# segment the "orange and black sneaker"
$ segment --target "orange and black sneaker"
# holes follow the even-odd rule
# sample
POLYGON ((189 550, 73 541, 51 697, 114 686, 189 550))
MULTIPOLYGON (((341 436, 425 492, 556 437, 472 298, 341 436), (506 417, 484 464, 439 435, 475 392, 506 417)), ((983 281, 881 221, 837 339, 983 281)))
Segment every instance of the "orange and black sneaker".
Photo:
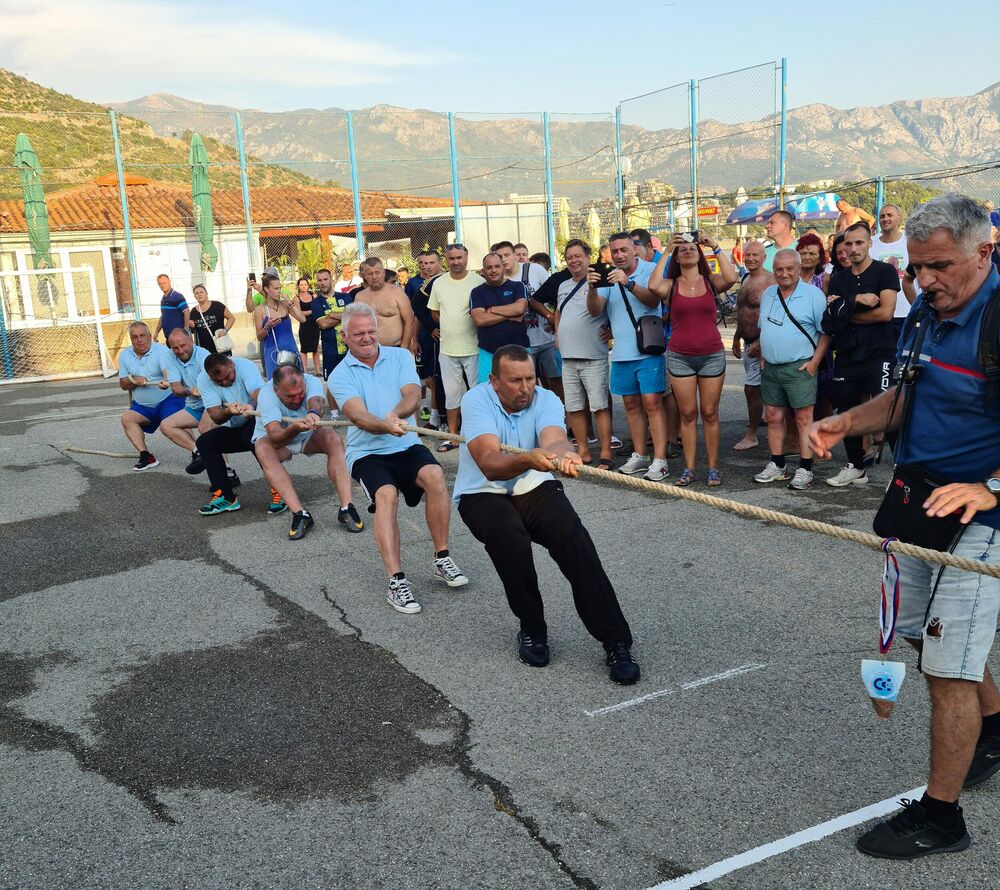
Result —
POLYGON ((231 501, 225 498, 221 490, 215 490, 213 493, 213 498, 210 502, 199 509, 200 514, 205 516, 216 515, 224 512, 237 511, 242 508, 238 498, 234 493, 231 501))
POLYGON ((268 507, 267 513, 272 516, 279 515, 287 511, 288 507, 279 494, 275 489, 271 488, 271 501, 268 507))

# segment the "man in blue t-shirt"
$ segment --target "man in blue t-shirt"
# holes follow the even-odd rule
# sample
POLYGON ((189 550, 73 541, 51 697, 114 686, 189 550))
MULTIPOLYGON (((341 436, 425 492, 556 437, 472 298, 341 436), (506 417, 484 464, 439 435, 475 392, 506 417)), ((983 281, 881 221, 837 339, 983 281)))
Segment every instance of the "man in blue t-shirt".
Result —
POLYGON ((317 292, 313 299, 313 315, 320 330, 323 358, 323 380, 328 380, 331 373, 346 353, 346 347, 343 341, 340 328, 343 309, 354 300, 349 294, 335 291, 331 271, 326 269, 319 269, 316 274, 317 292))
MULTIPOLYGON (((914 210, 907 223, 907 251, 922 293, 914 304, 898 344, 897 360, 906 379, 900 408, 893 413, 896 386, 857 406, 811 425, 809 437, 817 456, 829 458, 832 447, 849 435, 877 434, 888 426, 899 431, 894 453, 898 483, 908 467, 932 473, 944 482, 911 508, 933 519, 959 514, 963 531, 951 548, 956 556, 1000 566, 1000 399, 988 399, 989 385, 979 359, 979 337, 986 307, 1000 297, 1000 277, 990 264, 990 230, 987 210, 970 198, 949 193, 932 199, 914 210)), ((931 715, 930 777, 920 801, 905 801, 904 811, 875 826, 856 841, 860 852, 883 858, 904 859, 965 849, 971 842, 958 801, 962 788, 980 784, 1000 771, 1000 694, 987 666, 1000 612, 1000 580, 898 554, 900 602, 896 622, 899 634, 921 651, 922 671, 930 687, 931 715)))
POLYGON ((146 446, 145 434, 154 432, 164 420, 184 407, 184 400, 171 392, 168 380, 168 370, 171 353, 165 346, 154 342, 147 325, 138 320, 129 326, 130 346, 120 351, 118 358, 120 388, 131 395, 130 407, 121 415, 121 423, 126 436, 139 453, 138 461, 133 467, 134 471, 141 472, 158 466, 159 462, 146 446))
MULTIPOLYGON (((241 504, 234 492, 235 485, 228 476, 224 454, 253 452, 252 437, 254 426, 251 416, 255 408, 259 392, 264 385, 258 366, 248 359, 215 353, 204 360, 204 369, 198 376, 198 387, 207 416, 218 426, 200 435, 196 443, 209 477, 213 498, 209 503, 201 507, 199 513, 207 516, 241 509, 241 504)), ((280 514, 288 508, 272 487, 268 514, 280 514)))
POLYGON ((575 606, 589 633, 603 644, 612 681, 624 684, 636 683, 641 672, 631 653, 632 638, 615 593, 590 536, 552 472, 576 478, 582 458, 567 439, 564 406, 555 394, 536 385, 534 362, 526 347, 506 344, 492 353, 490 380, 471 389, 462 399, 462 443, 453 495, 464 523, 484 546, 502 582, 511 611, 519 618, 518 655, 522 662, 533 667, 546 667, 550 656, 542 599, 531 553, 533 542, 545 547, 571 585, 575 606), (501 451, 502 444, 527 449, 526 453, 510 454, 501 451))
POLYGON ((257 402, 258 413, 252 437, 255 455, 273 489, 279 493, 293 513, 289 540, 301 540, 315 523, 300 501, 290 476, 283 464, 296 454, 322 454, 326 456, 327 472, 337 491, 340 502, 338 521, 352 532, 360 532, 365 527, 351 501, 351 479, 346 466, 343 440, 332 428, 318 426, 325 409, 324 387, 322 381, 311 375, 306 376, 294 365, 283 365, 275 370, 271 383, 261 387, 257 402))
POLYGON ((170 279, 167 275, 161 274, 157 279, 157 283, 163 293, 160 304, 161 310, 161 315, 156 325, 153 335, 153 341, 157 340, 161 329, 165 339, 174 328, 181 327, 188 330, 191 310, 184 296, 173 289, 170 279))
POLYGON ((614 342, 611 359, 610 391, 623 397, 633 449, 632 456, 618 471, 627 474, 643 474, 649 481, 661 481, 667 477, 667 424, 663 401, 665 381, 665 359, 663 355, 647 355, 639 352, 633 316, 637 321, 644 316, 662 316, 661 301, 647 286, 655 265, 638 258, 632 237, 625 231, 610 236, 609 243, 615 268, 608 274, 609 287, 594 287, 601 273, 589 271, 587 306, 591 315, 598 316, 607 311, 614 342), (653 436, 653 461, 648 456, 647 431, 653 436))
POLYGON ((501 346, 512 344, 528 348, 530 344, 525 318, 528 302, 526 288, 520 280, 506 280, 502 261, 497 253, 489 253, 483 259, 482 273, 485 283, 474 288, 470 295, 470 314, 477 331, 479 350, 478 383, 485 383, 489 378, 493 353, 501 346))

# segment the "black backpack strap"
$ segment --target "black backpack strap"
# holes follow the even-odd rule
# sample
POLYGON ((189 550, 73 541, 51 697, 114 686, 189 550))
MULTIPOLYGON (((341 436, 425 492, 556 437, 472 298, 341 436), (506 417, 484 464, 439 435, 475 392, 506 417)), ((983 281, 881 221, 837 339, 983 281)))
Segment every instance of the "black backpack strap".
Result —
POLYGON ((1000 350, 998 350, 998 333, 1000 333, 1000 287, 998 287, 985 307, 981 320, 978 349, 978 360, 986 379, 986 396, 985 403, 988 408, 1000 395, 1000 350))
POLYGON ((587 281, 585 278, 576 284, 576 285, 558 307, 557 311, 561 313, 566 305, 587 281))
POLYGON ((781 292, 780 287, 777 287, 777 294, 786 315, 794 325, 806 338, 810 343, 814 351, 817 345, 810 334, 804 328, 801 324, 790 311, 786 302, 781 292))

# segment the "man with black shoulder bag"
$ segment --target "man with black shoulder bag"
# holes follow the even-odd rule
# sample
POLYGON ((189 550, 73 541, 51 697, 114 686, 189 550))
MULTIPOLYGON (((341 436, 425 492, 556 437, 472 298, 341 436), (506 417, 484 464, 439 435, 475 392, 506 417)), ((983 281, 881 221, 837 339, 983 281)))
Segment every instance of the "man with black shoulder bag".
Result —
POLYGON ((646 480, 663 481, 667 476, 667 427, 662 395, 665 383, 665 339, 663 331, 661 300, 647 287, 655 264, 638 258, 633 240, 626 231, 611 235, 609 242, 614 268, 607 275, 608 286, 602 286, 602 273, 593 269, 588 272, 587 311, 596 318, 606 311, 611 326, 614 343, 611 357, 610 392, 623 398, 633 450, 632 456, 618 471, 629 475, 642 474, 646 480), (653 461, 649 459, 647 445, 647 423, 653 442, 653 461))
MULTIPOLYGON (((900 383, 870 401, 811 425, 810 442, 818 456, 829 457, 832 447, 846 437, 898 430, 895 473, 875 522, 876 533, 987 563, 1000 564, 1000 276, 992 267, 989 216, 982 206, 968 198, 952 194, 934 198, 915 210, 907 225, 907 249, 922 293, 913 306, 900 338, 897 355, 900 383)), ((897 631, 918 650, 931 697, 931 764, 927 790, 920 801, 903 800, 903 810, 862 835, 856 843, 861 852, 882 858, 903 859, 965 849, 971 842, 958 801, 962 788, 980 784, 1000 772, 1000 694, 987 666, 1000 612, 1000 580, 898 555, 900 596, 897 631)))

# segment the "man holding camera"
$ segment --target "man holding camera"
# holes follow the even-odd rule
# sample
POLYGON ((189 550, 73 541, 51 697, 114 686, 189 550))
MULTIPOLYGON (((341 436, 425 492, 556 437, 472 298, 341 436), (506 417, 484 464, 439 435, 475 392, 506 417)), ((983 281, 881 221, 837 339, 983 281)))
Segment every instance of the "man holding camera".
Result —
POLYGON ((668 475, 667 456, 667 427, 662 395, 665 381, 665 359, 663 355, 640 354, 632 315, 638 320, 647 315, 661 317, 661 300, 648 289, 649 277, 656 266, 638 258, 632 237, 625 231, 610 236, 609 243, 614 267, 606 276, 592 267, 587 274, 588 285, 587 310, 595 318, 606 312, 611 326, 614 342, 611 359, 610 388, 612 393, 623 397, 633 448, 632 456, 618 471, 631 475, 643 473, 646 480, 661 481, 668 475), (652 434, 654 452, 652 463, 648 455, 647 432, 652 434))
MULTIPOLYGON (((1000 399, 992 399, 979 355, 980 332, 987 305, 1000 298, 1000 274, 991 268, 988 213, 970 198, 952 194, 934 198, 915 210, 908 223, 908 254, 922 292, 910 314, 927 326, 921 337, 914 322, 906 325, 898 347, 898 361, 908 366, 907 388, 887 426, 895 430, 905 423, 894 457, 899 467, 916 465, 948 481, 935 489, 921 507, 929 518, 943 518, 960 511, 964 528, 953 551, 957 556, 1000 565, 1000 399)), ((901 600, 897 620, 898 632, 920 651, 931 699, 931 764, 927 790, 921 801, 904 801, 904 810, 861 836, 856 844, 861 852, 883 858, 903 859, 964 849, 971 843, 957 799, 963 787, 975 786, 1000 771, 1000 695, 987 667, 1000 609, 1000 580, 898 555, 901 600)), ((811 425, 810 444, 819 457, 829 457, 833 446, 846 437, 877 433, 886 428, 895 390, 895 386, 871 400, 811 425)))

